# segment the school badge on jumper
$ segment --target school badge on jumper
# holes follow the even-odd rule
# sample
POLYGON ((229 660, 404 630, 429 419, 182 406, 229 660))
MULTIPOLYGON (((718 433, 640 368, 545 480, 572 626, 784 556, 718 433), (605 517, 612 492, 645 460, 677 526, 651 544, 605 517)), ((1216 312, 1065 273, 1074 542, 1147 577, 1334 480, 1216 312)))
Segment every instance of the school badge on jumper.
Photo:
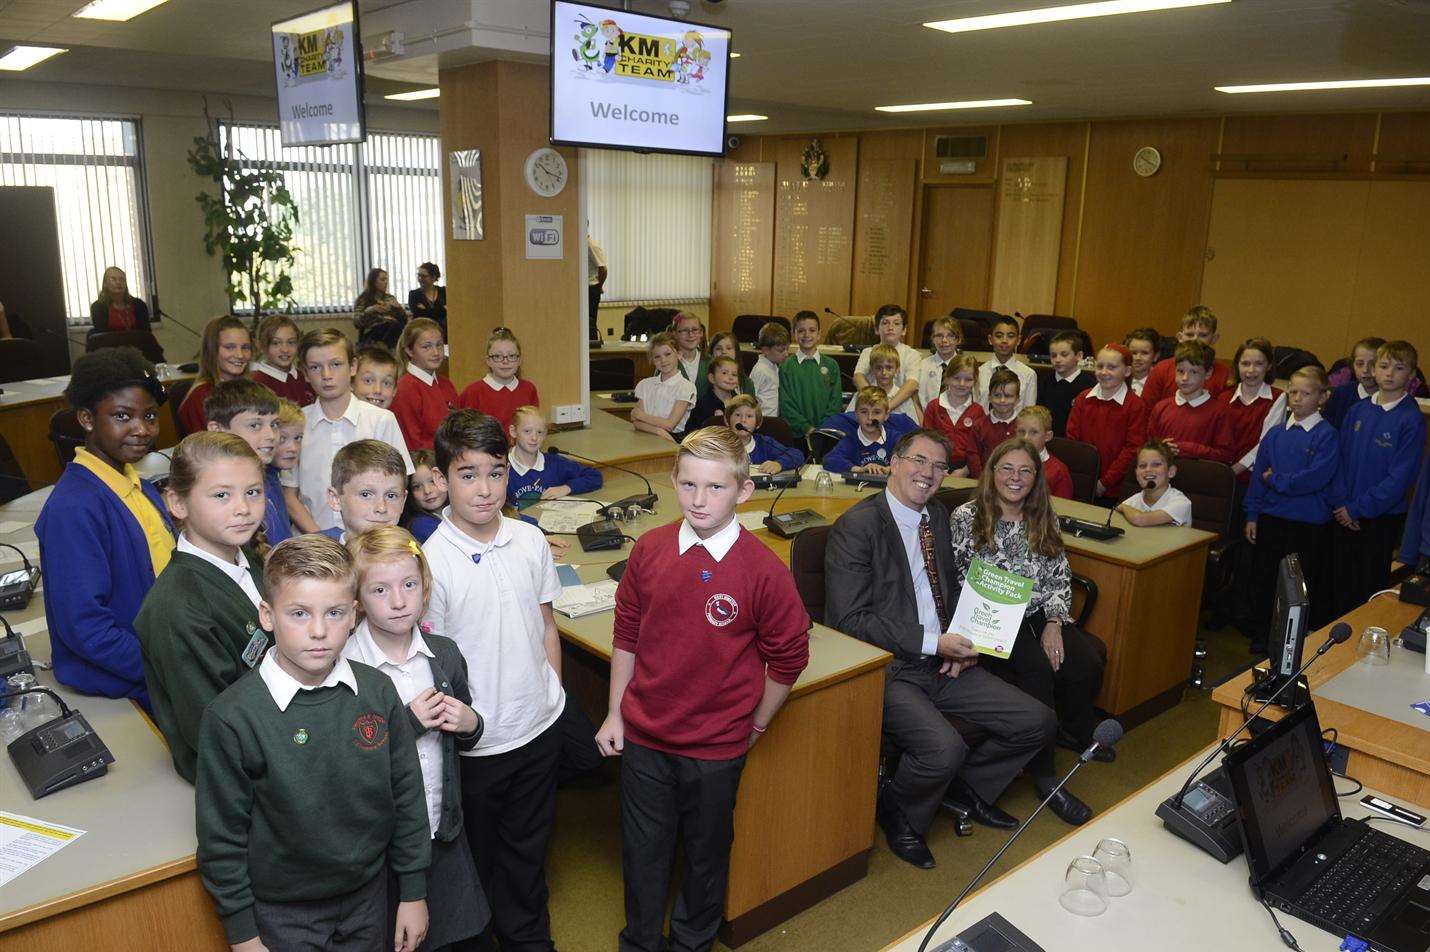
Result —
POLYGON ((725 627, 734 621, 738 615, 739 607, 734 597, 724 592, 710 597, 705 604, 705 616, 708 623, 716 627, 725 627))
POLYGON ((304 728, 300 728, 293 734, 293 742, 297 745, 301 746, 306 744, 308 741, 310 736, 308 731, 304 728))
POLYGON ((700 572, 701 581, 707 583, 713 578, 713 573, 709 570, 702 569, 700 572))

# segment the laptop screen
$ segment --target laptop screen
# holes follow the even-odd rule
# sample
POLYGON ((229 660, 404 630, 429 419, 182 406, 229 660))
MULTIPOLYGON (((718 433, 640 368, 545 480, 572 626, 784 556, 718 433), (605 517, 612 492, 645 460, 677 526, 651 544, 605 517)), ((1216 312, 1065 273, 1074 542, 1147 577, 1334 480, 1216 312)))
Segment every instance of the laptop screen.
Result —
POLYGON ((1306 704, 1227 756, 1225 765, 1238 805, 1252 880, 1258 884, 1276 873, 1324 826, 1340 816, 1331 778, 1322 747, 1319 723, 1312 704, 1306 704))

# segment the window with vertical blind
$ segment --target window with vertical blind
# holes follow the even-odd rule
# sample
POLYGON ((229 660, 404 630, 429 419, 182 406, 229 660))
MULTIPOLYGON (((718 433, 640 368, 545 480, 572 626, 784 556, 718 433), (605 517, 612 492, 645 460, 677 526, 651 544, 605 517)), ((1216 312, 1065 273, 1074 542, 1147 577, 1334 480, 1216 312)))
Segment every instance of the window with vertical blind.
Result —
POLYGON ((675 302, 708 299, 713 161, 707 158, 669 155, 643 155, 631 152, 592 149, 583 152, 586 210, 592 236, 601 245, 608 262, 609 273, 602 302, 675 302))
POLYGON ((298 249, 292 275, 298 312, 345 311, 351 309, 370 268, 379 267, 389 272, 389 291, 405 303, 407 290, 416 287, 415 271, 423 261, 443 265, 440 150, 436 135, 371 132, 365 144, 283 148, 276 126, 224 122, 220 128, 222 145, 232 140, 242 160, 279 170, 298 208, 299 220, 292 243, 298 249))
POLYGON ((147 236, 139 120, 126 118, 47 115, 0 111, 0 186, 46 186, 54 188, 66 312, 70 324, 88 324, 90 305, 99 292, 102 272, 111 265, 125 270, 130 294, 147 299, 152 291, 152 256, 147 236))

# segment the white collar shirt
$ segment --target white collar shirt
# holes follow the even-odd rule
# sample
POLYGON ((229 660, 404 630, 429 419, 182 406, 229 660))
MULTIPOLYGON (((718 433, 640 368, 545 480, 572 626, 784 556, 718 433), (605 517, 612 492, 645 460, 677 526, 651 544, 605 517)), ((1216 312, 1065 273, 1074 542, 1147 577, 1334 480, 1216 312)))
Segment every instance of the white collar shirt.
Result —
POLYGON ((350 394, 346 408, 337 420, 329 419, 318 401, 302 408, 305 419, 304 439, 298 467, 281 473, 282 486, 296 489, 320 530, 340 525, 340 516, 326 503, 333 459, 344 446, 361 439, 376 439, 391 445, 402 456, 408 475, 414 471, 397 419, 391 412, 350 394))
POLYGON ((258 668, 259 673, 272 698, 280 711, 286 711, 292 700, 300 691, 310 691, 342 685, 346 686, 356 695, 358 691, 357 681, 347 657, 340 654, 333 668, 319 685, 303 685, 280 666, 276 660, 277 648, 269 648, 258 668))
POLYGON ((524 475, 529 471, 543 472, 545 463, 545 453, 538 452, 533 463, 528 466, 520 461, 515 453, 510 454, 508 458, 508 463, 512 471, 519 475, 524 475))
POLYGON ((519 378, 515 376, 504 381, 498 379, 493 375, 489 373, 483 379, 484 383, 494 390, 504 390, 513 391, 518 387, 519 378))
POLYGON ((414 363, 408 362, 406 369, 407 373, 420 381, 430 387, 435 385, 436 375, 418 367, 414 363))
POLYGON ((881 425, 877 439, 871 439, 865 435, 862 427, 856 429, 856 434, 859 441, 863 446, 867 447, 872 445, 885 443, 886 439, 886 433, 885 428, 881 425))
POLYGON ((741 526, 738 518, 733 516, 724 526, 708 538, 702 540, 687 520, 683 519, 678 534, 678 554, 683 555, 694 546, 699 545, 705 548, 716 562, 721 562, 739 538, 741 526))
POLYGON ((1174 394, 1175 405, 1180 406, 1190 405, 1194 408, 1200 407, 1210 399, 1210 394, 1205 390, 1200 391, 1194 398, 1187 399, 1180 390, 1174 394))
POLYGON ((1318 410, 1302 420, 1298 420, 1292 415, 1288 415, 1285 426, 1288 430, 1293 427, 1299 427, 1308 432, 1312 431, 1316 425, 1322 421, 1322 416, 1318 410))
POLYGON ((938 638, 942 631, 919 536, 919 528, 923 519, 927 517, 927 508, 915 510, 905 505, 886 489, 884 495, 900 535, 913 584, 919 620, 923 630, 922 653, 927 656, 936 655, 938 638))
POLYGON ((187 534, 181 532, 177 540, 176 549, 203 560, 216 567, 241 588, 256 608, 262 600, 249 568, 249 563, 243 551, 238 550, 236 562, 228 562, 197 546, 189 540, 187 534))
POLYGON ((1275 395, 1272 387, 1267 383, 1263 381, 1258 390, 1250 399, 1246 398, 1240 385, 1236 386, 1232 399, 1236 400, 1246 406, 1249 406, 1258 400, 1267 399, 1273 399, 1275 395))
POLYGON ((1387 403, 1382 403, 1379 398, 1381 394, 1379 391, 1372 397, 1372 403, 1384 411, 1389 412, 1401 403, 1408 396, 1408 392, 1402 392, 1401 396, 1387 403))
POLYGON ((297 379, 297 370, 293 368, 286 372, 264 361, 255 361, 251 367, 254 371, 263 373, 268 376, 280 382, 286 382, 293 379, 297 379))
POLYGON ((1114 402, 1120 405, 1124 404, 1129 387, 1125 382, 1110 396, 1104 395, 1100 384, 1089 389, 1086 394, 1086 399, 1096 399, 1114 402))

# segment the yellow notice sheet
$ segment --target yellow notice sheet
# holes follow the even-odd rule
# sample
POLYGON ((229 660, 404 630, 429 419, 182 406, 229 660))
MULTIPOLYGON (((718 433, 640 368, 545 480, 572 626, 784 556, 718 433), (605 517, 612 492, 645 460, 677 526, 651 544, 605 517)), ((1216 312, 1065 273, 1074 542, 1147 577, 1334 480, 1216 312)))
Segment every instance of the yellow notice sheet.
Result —
POLYGON ((8 882, 83 835, 85 831, 0 810, 0 888, 4 887, 8 882))

